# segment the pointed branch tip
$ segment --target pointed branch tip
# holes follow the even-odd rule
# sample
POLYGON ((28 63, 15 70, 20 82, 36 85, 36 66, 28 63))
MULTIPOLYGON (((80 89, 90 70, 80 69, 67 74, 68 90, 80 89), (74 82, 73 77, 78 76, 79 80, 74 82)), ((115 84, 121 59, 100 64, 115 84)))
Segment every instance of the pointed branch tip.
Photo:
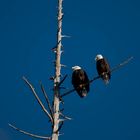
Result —
POLYGON ((51 106, 50 101, 46 92, 42 83, 40 82, 41 89, 44 96, 46 100, 50 113, 50 114, 53 120, 53 110, 51 106))
POLYGON ((64 119, 68 120, 72 120, 72 118, 66 116, 60 112, 59 115, 60 113, 60 117, 61 115, 64 119))
POLYGON ((29 136, 33 138, 45 139, 46 140, 51 140, 51 138, 50 137, 42 136, 30 133, 20 129, 13 125, 9 123, 8 125, 15 130, 19 132, 29 136))
POLYGON ((113 72, 125 65, 131 61, 134 57, 132 56, 130 57, 121 63, 117 65, 111 69, 111 72, 113 72))
POLYGON ((52 117, 48 111, 44 106, 42 102, 38 96, 34 88, 30 82, 24 77, 23 78, 23 79, 29 87, 37 101, 44 112, 50 119, 53 124, 53 120, 52 117))
POLYGON ((68 67, 65 65, 61 64, 61 67, 68 67))
POLYGON ((60 36, 63 38, 71 38, 71 36, 65 35, 60 36))

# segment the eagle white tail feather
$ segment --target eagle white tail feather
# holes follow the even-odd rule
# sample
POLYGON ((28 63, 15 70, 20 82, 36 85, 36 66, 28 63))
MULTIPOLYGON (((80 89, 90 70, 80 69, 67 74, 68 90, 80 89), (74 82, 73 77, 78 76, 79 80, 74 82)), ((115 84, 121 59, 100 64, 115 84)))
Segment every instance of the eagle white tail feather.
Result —
POLYGON ((85 88, 82 90, 82 97, 86 97, 87 96, 87 92, 85 88))
POLYGON ((106 85, 109 84, 109 78, 107 74, 104 74, 103 77, 104 82, 106 85))
POLYGON ((109 84, 109 80, 108 79, 104 79, 104 81, 105 85, 109 84))

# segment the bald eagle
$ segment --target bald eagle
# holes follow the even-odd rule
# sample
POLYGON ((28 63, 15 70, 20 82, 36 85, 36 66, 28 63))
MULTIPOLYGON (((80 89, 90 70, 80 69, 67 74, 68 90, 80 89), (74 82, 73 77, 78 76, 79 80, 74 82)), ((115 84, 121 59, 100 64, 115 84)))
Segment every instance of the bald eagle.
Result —
POLYGON ((101 75, 101 77, 105 83, 106 84, 108 84, 110 79, 111 79, 111 72, 109 64, 105 58, 100 54, 98 54, 95 59, 96 61, 96 68, 99 75, 100 77, 101 75))
POLYGON ((90 88, 89 85, 89 79, 85 71, 79 66, 75 66, 71 68, 73 69, 72 77, 72 83, 74 87, 74 88, 80 97, 82 98, 88 95, 86 94, 88 93, 90 88))

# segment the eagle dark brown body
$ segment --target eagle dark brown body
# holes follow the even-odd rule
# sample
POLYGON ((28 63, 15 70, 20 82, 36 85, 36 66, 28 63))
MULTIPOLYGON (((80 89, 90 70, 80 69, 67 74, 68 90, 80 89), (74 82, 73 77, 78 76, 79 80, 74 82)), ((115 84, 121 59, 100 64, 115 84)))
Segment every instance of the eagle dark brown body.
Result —
POLYGON ((72 83, 79 96, 82 98, 86 96, 89 91, 90 87, 89 86, 89 81, 88 77, 86 73, 83 69, 76 69, 73 71, 72 78, 72 83))
POLYGON ((99 76, 101 76, 101 77, 104 81, 106 84, 110 82, 109 81, 111 78, 111 72, 110 67, 106 59, 102 57, 98 57, 100 55, 95 56, 97 57, 96 63, 97 73, 98 71, 99 76))

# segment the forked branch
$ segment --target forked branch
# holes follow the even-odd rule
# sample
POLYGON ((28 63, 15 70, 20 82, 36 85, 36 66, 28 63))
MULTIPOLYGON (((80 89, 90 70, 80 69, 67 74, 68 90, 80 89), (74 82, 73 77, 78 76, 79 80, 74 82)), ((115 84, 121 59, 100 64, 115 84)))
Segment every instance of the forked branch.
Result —
POLYGON ((61 129, 64 123, 64 121, 62 121, 59 126, 57 131, 54 133, 58 133, 61 129))
POLYGON ((23 78, 23 79, 27 85, 28 85, 36 99, 44 112, 49 118, 53 124, 53 120, 52 117, 45 107, 44 106, 37 94, 34 88, 30 82, 24 77, 23 78))

